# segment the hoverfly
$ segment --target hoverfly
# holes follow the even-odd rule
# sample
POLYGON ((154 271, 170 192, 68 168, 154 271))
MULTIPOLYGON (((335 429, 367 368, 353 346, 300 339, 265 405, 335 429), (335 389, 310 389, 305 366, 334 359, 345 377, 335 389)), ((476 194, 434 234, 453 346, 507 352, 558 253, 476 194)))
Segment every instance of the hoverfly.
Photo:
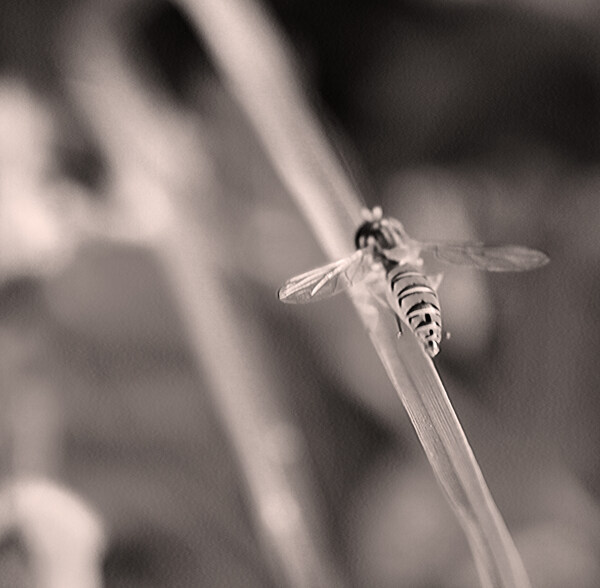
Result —
POLYGON ((397 316, 401 333, 403 324, 407 325, 423 345, 425 351, 431 358, 437 355, 442 336, 442 322, 437 289, 442 276, 430 276, 424 273, 421 252, 427 252, 444 263, 469 266, 482 270, 495 272, 532 270, 547 263, 550 259, 542 252, 520 246, 487 246, 477 243, 450 244, 437 242, 423 242, 410 238, 399 221, 390 217, 384 217, 380 207, 376 207, 371 211, 364 209, 365 220, 358 228, 355 235, 356 251, 350 256, 299 275, 288 280, 278 292, 279 299, 286 303, 306 303, 330 297, 345 290, 379 272, 385 271, 386 295, 387 302, 397 316))

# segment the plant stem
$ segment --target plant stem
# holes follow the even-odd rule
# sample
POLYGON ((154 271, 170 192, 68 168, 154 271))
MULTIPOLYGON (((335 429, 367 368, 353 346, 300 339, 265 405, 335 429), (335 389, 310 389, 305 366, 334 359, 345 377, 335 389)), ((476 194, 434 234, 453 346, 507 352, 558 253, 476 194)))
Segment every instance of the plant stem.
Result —
POLYGON ((119 51, 118 42, 108 20, 104 5, 90 4, 86 19, 79 27, 86 33, 70 66, 85 83, 72 82, 73 90, 109 160, 114 179, 113 206, 125 236, 152 247, 171 286, 198 370, 207 377, 207 388, 231 444, 245 484, 244 490, 266 561, 256 561, 256 569, 268 565, 276 584, 299 588, 334 588, 345 584, 336 569, 319 512, 318 492, 310 471, 302 435, 281 399, 281 383, 270 368, 272 360, 261 343, 261 331, 226 282, 228 247, 223 230, 210 219, 220 195, 219 185, 211 170, 212 161, 189 114, 143 88, 119 51))
MULTIPOLYGON (((322 133, 318 122, 306 104, 293 72, 287 47, 266 13, 253 0, 178 0, 198 29, 209 49, 225 83, 247 116, 277 172, 312 228, 316 238, 329 258, 337 259, 351 252, 353 235, 360 218, 361 202, 322 133)), ((398 340, 396 323, 391 313, 378 306, 366 288, 356 287, 350 295, 391 380, 407 411, 437 478, 467 536, 483 586, 509 588, 528 588, 530 584, 519 555, 493 500, 432 361, 426 357, 412 334, 406 333, 398 340)))

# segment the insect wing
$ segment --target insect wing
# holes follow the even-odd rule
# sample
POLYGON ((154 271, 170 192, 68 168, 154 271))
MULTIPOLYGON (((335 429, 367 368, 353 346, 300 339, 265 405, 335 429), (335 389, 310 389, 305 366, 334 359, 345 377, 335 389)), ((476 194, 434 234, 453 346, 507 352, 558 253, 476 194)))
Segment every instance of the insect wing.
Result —
POLYGON ((445 263, 469 266, 483 270, 496 272, 523 271, 534 269, 542 266, 549 262, 549 258, 542 252, 524 247, 512 245, 502 246, 487 246, 475 243, 455 244, 431 243, 421 243, 421 250, 432 253, 434 257, 445 263))
POLYGON ((364 250, 358 250, 351 256, 297 276, 287 281, 278 292, 278 296, 281 301, 288 303, 305 303, 327 298, 345 290, 362 281, 369 275, 373 262, 372 254, 364 250))

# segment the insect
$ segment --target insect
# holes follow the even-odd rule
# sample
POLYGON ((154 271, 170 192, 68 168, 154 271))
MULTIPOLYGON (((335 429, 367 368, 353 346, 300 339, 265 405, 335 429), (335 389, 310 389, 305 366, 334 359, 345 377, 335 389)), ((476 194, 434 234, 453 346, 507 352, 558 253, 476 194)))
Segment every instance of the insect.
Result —
POLYGON ((426 252, 444 263, 469 266, 483 270, 497 272, 530 270, 544 265, 550 260, 543 252, 520 246, 488 246, 478 243, 467 243, 453 244, 437 242, 421 242, 409 237, 400 222, 393 218, 383 216, 381 208, 376 207, 371 211, 366 209, 363 213, 365 220, 358 228, 355 235, 356 251, 350 256, 291 278, 278 291, 279 300, 286 303, 306 303, 330 297, 374 276, 385 273, 385 293, 387 302, 396 314, 401 334, 403 324, 408 326, 422 344, 425 352, 431 357, 438 355, 442 334, 442 321, 437 289, 441 280, 441 275, 433 276, 424 273, 421 253, 426 252))

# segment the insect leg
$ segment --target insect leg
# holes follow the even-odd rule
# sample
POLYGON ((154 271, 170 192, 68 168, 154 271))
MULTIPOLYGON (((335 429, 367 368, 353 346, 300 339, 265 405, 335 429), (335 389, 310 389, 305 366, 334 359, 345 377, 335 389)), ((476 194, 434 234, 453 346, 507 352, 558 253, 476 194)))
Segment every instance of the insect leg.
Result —
POLYGON ((396 320, 398 328, 397 338, 398 337, 402 336, 402 322, 399 316, 396 313, 396 320))
POLYGON ((379 303, 379 304, 385 308, 389 308, 389 303, 383 294, 382 286, 385 282, 385 275, 380 261, 373 266, 373 270, 365 282, 368 287, 371 294, 379 303))

